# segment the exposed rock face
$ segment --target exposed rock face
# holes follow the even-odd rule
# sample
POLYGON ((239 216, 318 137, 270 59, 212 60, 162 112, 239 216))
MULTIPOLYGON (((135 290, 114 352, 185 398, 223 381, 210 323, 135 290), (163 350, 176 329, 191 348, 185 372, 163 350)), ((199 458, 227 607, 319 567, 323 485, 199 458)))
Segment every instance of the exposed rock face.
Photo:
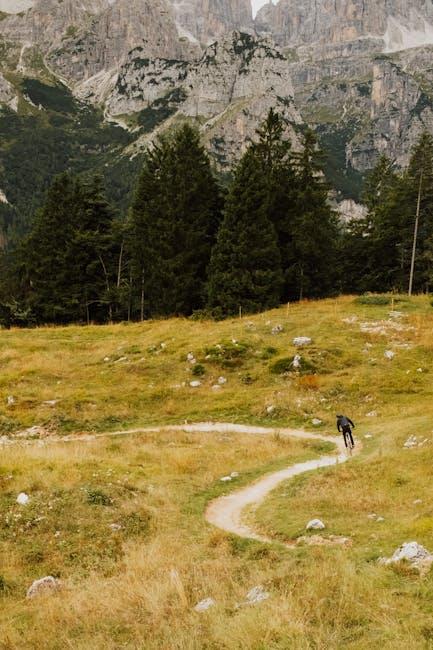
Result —
POLYGON ((181 61, 161 59, 149 61, 137 53, 121 68, 117 84, 105 103, 113 115, 146 109, 149 117, 153 111, 157 121, 159 112, 163 109, 182 117, 198 119, 209 145, 220 165, 224 166, 239 158, 255 134, 257 126, 272 106, 277 106, 287 121, 287 135, 295 140, 293 125, 302 121, 293 101, 293 91, 288 62, 281 52, 266 39, 258 39, 240 32, 234 32, 207 48, 198 62, 187 65, 181 61), (174 101, 179 102, 174 109, 174 101))
POLYGON ((387 0, 380 2, 376 0, 302 0, 280 0, 276 5, 270 4, 261 9, 256 18, 257 30, 271 32, 280 44, 292 47, 315 44, 337 44, 367 37, 376 37, 383 40, 386 51, 392 51, 433 42, 433 4, 428 0, 387 0))
POLYGON ((203 44, 208 44, 234 29, 244 31, 253 29, 252 10, 250 0, 171 0, 180 35, 203 44))

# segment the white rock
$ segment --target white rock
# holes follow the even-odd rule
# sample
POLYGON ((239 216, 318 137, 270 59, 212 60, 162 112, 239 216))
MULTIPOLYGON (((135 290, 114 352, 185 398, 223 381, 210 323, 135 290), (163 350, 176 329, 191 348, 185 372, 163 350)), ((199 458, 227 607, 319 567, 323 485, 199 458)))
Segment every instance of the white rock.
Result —
POLYGON ((122 527, 121 525, 116 523, 113 523, 109 525, 109 528, 113 531, 118 531, 122 529, 122 527))
POLYGON ((197 380, 190 382, 190 387, 195 388, 197 388, 201 386, 201 381, 197 380))
POLYGON ((421 505, 423 503, 422 499, 415 499, 413 502, 414 505, 421 505))
POLYGON ((318 418, 313 418, 312 420, 312 424, 315 426, 319 426, 323 424, 323 421, 318 418))
POLYGON ((19 505, 26 505, 29 503, 30 497, 25 493, 20 493, 17 498, 16 500, 19 505))
POLYGON ((228 482, 232 481, 232 477, 230 476, 225 476, 220 479, 221 482, 228 482))
POLYGON ((216 391, 220 391, 222 388, 222 386, 217 384, 216 384, 212 386, 212 390, 216 391))
POLYGON ((369 439, 373 438, 373 435, 369 433, 365 434, 364 437, 365 439, 369 439))
POLYGON ((292 363, 292 367, 296 370, 300 369, 301 368, 301 364, 302 358, 300 355, 295 355, 295 356, 292 363))
POLYGON ((267 414, 271 415, 272 414, 275 412, 275 406, 273 405, 271 405, 266 408, 266 410, 267 414))
POLYGON ((418 368, 417 371, 418 373, 422 373, 424 372, 423 368, 418 368))
POLYGON ((395 356, 395 353, 391 350, 386 350, 384 354, 385 358, 389 360, 393 360, 395 356))
POLYGON ((270 598, 270 594, 262 587, 264 586, 259 585, 250 590, 246 596, 246 600, 244 604, 250 605, 259 603, 270 598))
POLYGON ((192 364, 195 364, 196 362, 195 356, 191 351, 187 356, 187 361, 192 364))
POLYGON ((115 363, 119 363, 127 361, 127 357, 125 356, 118 358, 115 362, 115 363))
POLYGON ((53 407, 57 405, 58 401, 59 400, 47 400, 43 402, 43 405, 53 407))
POLYGON ((377 417, 378 415, 377 411, 372 411, 368 413, 367 412, 366 417, 377 417))
POLYGON ((30 588, 28 589, 27 594, 27 598, 31 599, 41 595, 59 590, 61 586, 61 582, 52 576, 48 576, 41 579, 34 581, 30 588))
POLYGON ((404 444, 403 447, 408 449, 411 448, 417 447, 419 443, 417 437, 414 435, 413 435, 409 437, 404 444))
POLYGON ((206 598, 198 603, 194 608, 194 611, 198 612, 202 612, 206 611, 217 604, 215 602, 212 598, 206 598))
POLYGON ((106 356, 104 359, 104 362, 108 362, 110 361, 110 357, 106 356))
POLYGON ((385 518, 381 516, 379 516, 376 518, 376 522, 379 523, 381 523, 385 521, 385 518))
POLYGON ((283 326, 279 324, 272 328, 272 335, 276 335, 281 334, 284 330, 283 326))
POLYGON ((416 542, 407 542, 397 549, 391 558, 383 558, 379 561, 383 564, 388 565, 398 563, 402 561, 408 562, 412 567, 424 572, 428 571, 433 563, 433 555, 425 548, 416 542))
POLYGON ((230 478, 235 478, 239 477, 239 472, 233 471, 235 472, 232 472, 230 476, 232 477, 230 478))
POLYGON ((307 524, 306 529, 309 530, 321 530, 325 529, 325 524, 319 519, 313 519, 307 524))
POLYGON ((12 395, 9 395, 7 398, 7 404, 8 406, 12 406, 14 405, 16 400, 15 399, 12 395))
POLYGON ((303 347, 311 344, 313 340, 309 337, 302 336, 300 337, 295 337, 293 340, 293 344, 297 347, 303 347))
POLYGON ((227 384, 228 379, 223 376, 221 376, 220 378, 219 376, 218 383, 219 385, 223 385, 227 384))

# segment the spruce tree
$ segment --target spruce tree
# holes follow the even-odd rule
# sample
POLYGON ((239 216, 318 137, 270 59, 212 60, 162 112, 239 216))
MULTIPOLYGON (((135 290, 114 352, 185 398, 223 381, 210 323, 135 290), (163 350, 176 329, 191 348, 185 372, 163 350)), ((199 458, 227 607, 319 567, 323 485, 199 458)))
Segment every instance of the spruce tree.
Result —
POLYGON ((296 215, 293 231, 294 243, 293 258, 289 271, 290 284, 292 289, 291 297, 297 299, 326 296, 338 291, 339 285, 338 278, 339 272, 337 255, 339 231, 336 217, 328 202, 328 189, 324 181, 321 163, 321 153, 318 149, 316 137, 309 129, 303 136, 303 149, 297 159, 297 177, 298 185, 296 215))
POLYGON ((136 291, 140 295, 141 311, 153 315, 189 315, 204 305, 206 276, 206 271, 220 218, 220 192, 212 173, 209 159, 201 143, 198 132, 186 124, 169 137, 162 138, 146 153, 144 164, 131 211, 130 236, 136 291))
MULTIPOLYGON (((271 109, 262 125, 257 131, 258 141, 252 147, 252 151, 262 172, 266 187, 266 194, 265 203, 267 216, 276 229, 283 273, 287 280, 294 255, 294 227, 297 207, 298 185, 294 165, 295 158, 292 149, 291 141, 285 136, 286 126, 281 115, 271 109)), ((282 300, 287 300, 290 291, 286 281, 282 285, 282 300)))
POLYGON ((25 267, 27 291, 27 303, 40 321, 45 322, 65 323, 75 318, 80 301, 74 277, 74 264, 70 254, 70 248, 79 200, 76 181, 66 172, 55 179, 47 194, 46 202, 42 209, 36 214, 32 230, 24 246, 23 255, 25 267))
POLYGON ((220 311, 225 316, 236 315, 241 308, 247 314, 278 306, 282 279, 281 268, 281 261, 275 229, 266 213, 267 184, 251 147, 239 163, 228 196, 223 219, 213 251, 209 270, 208 301, 209 308, 220 311))

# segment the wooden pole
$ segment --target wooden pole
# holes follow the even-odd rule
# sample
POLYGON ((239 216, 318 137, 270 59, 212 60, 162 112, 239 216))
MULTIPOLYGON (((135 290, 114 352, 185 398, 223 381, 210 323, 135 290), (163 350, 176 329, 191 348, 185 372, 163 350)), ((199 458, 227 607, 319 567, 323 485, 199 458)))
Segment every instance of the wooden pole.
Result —
POLYGON ((418 234, 420 213, 421 201, 422 186, 423 180, 423 171, 421 171, 419 187, 418 195, 416 216, 414 229, 414 233, 412 253, 411 266, 409 282, 409 286, 408 295, 412 297, 415 265, 416 253, 418 234))

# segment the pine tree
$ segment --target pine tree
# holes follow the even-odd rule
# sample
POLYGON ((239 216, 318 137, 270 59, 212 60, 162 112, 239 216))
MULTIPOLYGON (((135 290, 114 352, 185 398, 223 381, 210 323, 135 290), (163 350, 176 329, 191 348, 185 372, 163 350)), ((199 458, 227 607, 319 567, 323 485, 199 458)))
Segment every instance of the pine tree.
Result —
POLYGON ((328 202, 328 189, 323 179, 321 163, 321 153, 317 147, 317 141, 313 133, 309 130, 304 135, 302 152, 298 155, 297 169, 298 190, 297 194, 296 217, 293 229, 294 246, 293 251, 293 258, 289 267, 289 279, 292 290, 291 297, 296 299, 327 296, 339 290, 338 278, 339 272, 337 255, 339 232, 336 217, 328 202))
MULTIPOLYGON (((408 288, 418 199, 420 195, 420 216, 416 250, 415 281, 414 289, 418 291, 427 288, 431 281, 430 240, 433 229, 433 139, 429 134, 423 134, 414 148, 408 169, 399 174, 383 174, 382 191, 378 201, 372 205, 371 219, 372 229, 372 259, 371 290, 396 290, 404 293, 408 288)), ((380 166, 376 175, 379 180, 380 166)))
POLYGON ((23 264, 26 273, 27 285, 26 297, 28 305, 41 322, 63 323, 89 319, 104 320, 112 316, 110 296, 110 283, 114 275, 115 243, 113 239, 113 214, 104 196, 100 179, 81 182, 66 173, 55 179, 48 193, 44 207, 37 213, 33 227, 23 249, 23 264))
MULTIPOLYGON (((278 113, 271 109, 266 119, 257 131, 258 141, 252 147, 252 152, 262 173, 266 188, 266 195, 265 204, 267 217, 273 223, 277 235, 283 273, 287 277, 294 258, 294 231, 297 207, 298 185, 294 165, 295 158, 292 151, 291 141, 285 137, 286 125, 278 113)), ((281 300, 287 300, 290 290, 286 282, 282 286, 281 300)))
POLYGON ((279 303, 280 289, 282 280, 281 263, 276 232, 266 213, 267 186, 261 169, 257 164, 253 149, 250 148, 239 163, 228 196, 224 216, 212 254, 209 271, 208 304, 211 309, 218 309, 226 316, 238 314, 240 308, 247 314, 274 307, 279 303))
POLYGON ((205 294, 206 271, 220 218, 220 192, 212 173, 209 159, 202 145, 197 131, 186 125, 175 132, 171 138, 162 138, 147 152, 132 208, 130 230, 132 243, 131 247, 136 285, 139 289, 142 315, 145 311, 153 315, 188 315, 203 306, 205 294))
POLYGON ((32 230, 23 248, 23 260, 25 267, 27 290, 26 295, 27 303, 36 315, 39 321, 46 322, 64 323, 76 318, 79 300, 74 283, 74 269, 69 254, 78 201, 77 183, 70 175, 65 173, 55 179, 48 192, 44 207, 36 214, 32 230))

